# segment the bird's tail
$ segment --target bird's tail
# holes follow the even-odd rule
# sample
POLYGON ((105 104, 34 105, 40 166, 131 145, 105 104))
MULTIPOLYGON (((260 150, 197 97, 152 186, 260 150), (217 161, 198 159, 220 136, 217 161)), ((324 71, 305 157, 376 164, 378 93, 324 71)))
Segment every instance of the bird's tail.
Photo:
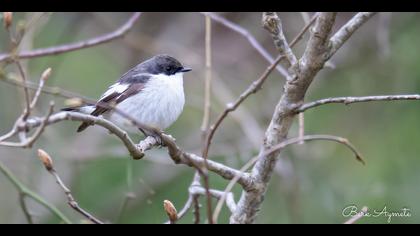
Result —
MULTIPOLYGON (((61 111, 65 111, 78 112, 86 114, 91 114, 95 108, 95 106, 89 105, 85 105, 87 106, 82 106, 72 107, 62 108, 61 111)), ((87 122, 84 122, 78 127, 77 132, 81 132, 87 128, 88 127, 93 125, 87 122)))

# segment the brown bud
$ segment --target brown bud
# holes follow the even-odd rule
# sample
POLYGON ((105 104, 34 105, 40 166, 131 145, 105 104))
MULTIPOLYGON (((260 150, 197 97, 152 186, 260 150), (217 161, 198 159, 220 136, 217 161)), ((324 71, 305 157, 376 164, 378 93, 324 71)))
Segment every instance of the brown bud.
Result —
POLYGON ((168 216, 171 223, 173 223, 177 221, 178 219, 177 211, 173 204, 168 200, 164 200, 164 208, 168 216))
POLYGON ((47 68, 42 74, 41 79, 45 81, 46 81, 51 74, 52 69, 51 68, 47 68))
POLYGON ((11 26, 13 17, 12 18, 13 14, 12 12, 3 12, 3 16, 4 24, 5 28, 7 29, 11 26))
POLYGON ((47 170, 50 171, 53 169, 53 165, 52 160, 48 153, 47 153, 43 150, 42 149, 38 149, 38 156, 41 161, 47 170))

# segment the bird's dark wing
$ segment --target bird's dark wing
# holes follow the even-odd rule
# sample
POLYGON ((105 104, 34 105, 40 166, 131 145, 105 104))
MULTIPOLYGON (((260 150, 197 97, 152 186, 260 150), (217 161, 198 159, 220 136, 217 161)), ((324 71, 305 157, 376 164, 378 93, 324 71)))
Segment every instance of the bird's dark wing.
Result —
MULTIPOLYGON (((108 89, 101 97, 98 101, 95 110, 90 114, 94 116, 98 116, 112 109, 112 106, 115 106, 130 97, 140 92, 144 87, 146 82, 150 79, 151 75, 147 74, 132 74, 129 76, 124 76, 115 84, 108 89)), ((83 122, 79 127, 77 131, 78 132, 85 130, 88 126, 93 125, 87 122, 83 122)))

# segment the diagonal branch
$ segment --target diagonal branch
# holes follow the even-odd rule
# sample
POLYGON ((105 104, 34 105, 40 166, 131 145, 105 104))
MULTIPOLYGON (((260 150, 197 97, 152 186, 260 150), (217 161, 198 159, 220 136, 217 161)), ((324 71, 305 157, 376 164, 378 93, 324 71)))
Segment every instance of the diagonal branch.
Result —
POLYGON ((18 191, 19 195, 23 195, 32 199, 40 204, 50 211, 56 216, 60 219, 67 224, 71 224, 71 222, 63 213, 40 196, 34 192, 33 192, 26 187, 5 165, 1 162, 0 163, 0 170, 4 175, 13 185, 18 191))
POLYGON ((38 156, 44 165, 47 171, 55 178, 56 182, 62 189, 67 197, 68 201, 68 204, 76 211, 82 215, 93 223, 98 224, 102 224, 104 223, 97 219, 85 210, 79 206, 72 195, 71 191, 70 190, 64 183, 54 168, 52 162, 50 155, 43 150, 39 149, 38 152, 38 156))
POLYGON ((303 105, 299 108, 297 110, 298 114, 312 108, 314 108, 322 105, 334 103, 339 103, 347 105, 354 103, 368 102, 377 101, 385 101, 408 100, 420 100, 420 94, 414 94, 410 95, 379 95, 375 96, 353 97, 343 97, 327 98, 316 101, 310 102, 303 105))
MULTIPOLYGON (((75 112, 59 112, 50 116, 50 117, 46 123, 47 126, 66 120, 88 122, 98 125, 108 130, 112 134, 116 135, 123 143, 133 158, 138 159, 142 158, 145 155, 143 151, 159 144, 156 140, 152 141, 155 138, 147 138, 146 140, 147 144, 142 144, 136 145, 124 130, 123 130, 108 120, 102 118, 75 112)), ((182 151, 176 144, 174 139, 169 135, 163 133, 159 133, 161 139, 165 146, 167 146, 170 157, 177 164, 183 164, 194 167, 200 167, 204 166, 204 158, 194 154, 182 151)), ((214 161, 208 159, 208 170, 213 172, 224 178, 229 180, 239 174, 241 177, 239 183, 247 190, 251 184, 247 175, 242 173, 235 169, 214 161)), ((40 118, 32 118, 27 121, 25 128, 31 129, 42 125, 44 119, 40 118)))
POLYGON ((103 35, 92 38, 84 41, 45 48, 42 48, 29 51, 25 51, 20 53, 16 55, 12 54, 0 54, 0 62, 5 61, 9 61, 13 58, 24 59, 54 55, 69 52, 86 48, 109 42, 124 36, 126 34, 131 30, 134 24, 140 17, 141 13, 136 12, 121 26, 113 32, 103 35))
MULTIPOLYGON (((202 12, 202 15, 203 14, 210 17, 213 21, 217 22, 230 29, 238 33, 247 39, 251 45, 253 47, 263 56, 265 60, 269 62, 271 64, 273 64, 275 60, 263 47, 255 38, 249 31, 237 24, 217 14, 210 12, 202 12)), ((280 74, 286 78, 290 77, 289 76, 287 70, 282 67, 283 66, 278 65, 276 68, 280 74)))
MULTIPOLYGON (((280 55, 284 55, 286 59, 285 63, 286 67, 290 71, 291 67, 297 64, 297 59, 289 45, 283 32, 283 29, 282 24, 280 19, 275 12, 264 12, 263 15, 262 19, 263 27, 268 31, 269 31, 273 39, 275 45, 278 50, 280 55)), ((291 79, 293 78, 288 78, 291 79)))
MULTIPOLYGON (((46 117, 41 120, 40 119, 40 123, 39 127, 35 132, 29 139, 23 140, 22 141, 18 143, 12 142, 0 142, 0 146, 16 147, 27 148, 31 148, 32 146, 38 139, 44 131, 47 125, 49 119, 53 112, 54 104, 55 103, 51 102, 49 110, 46 116, 46 117)), ((16 121, 19 122, 19 121, 20 120, 16 121)))
MULTIPOLYGON (((213 136, 220 125, 230 112, 235 111, 239 105, 247 99, 251 94, 255 93, 262 88, 262 86, 265 81, 274 68, 280 61, 284 59, 284 56, 279 56, 266 70, 260 77, 260 78, 254 81, 239 97, 234 103, 227 104, 227 107, 223 112, 217 119, 215 123, 211 125, 206 138, 205 148, 203 153, 203 157, 207 156, 209 151, 213 136)), ((296 36, 291 42, 290 47, 295 46, 303 36, 304 34, 315 21, 317 19, 317 15, 314 15, 310 22, 305 26, 303 28, 296 36)))
MULTIPOLYGON (((287 147, 287 146, 302 142, 303 141, 308 141, 323 140, 336 142, 344 145, 348 148, 353 152, 355 156, 357 161, 362 162, 360 163, 365 164, 365 163, 360 152, 345 138, 340 137, 331 135, 306 135, 306 136, 287 139, 275 146, 270 149, 265 151, 264 156, 266 156, 279 151, 287 147)), ((224 194, 217 204, 214 212, 213 217, 214 222, 217 222, 218 217, 221 211, 222 206, 224 201, 227 200, 228 195, 226 194, 232 191, 232 189, 238 180, 240 176, 235 176, 228 184, 225 189, 224 194)), ((239 172, 245 172, 251 167, 260 159, 260 155, 252 158, 244 165, 240 168, 239 172)))
POLYGON ((275 62, 268 67, 264 73, 245 90, 234 103, 231 103, 227 104, 227 108, 219 116, 215 123, 210 127, 209 132, 207 136, 205 146, 203 150, 203 156, 205 159, 208 155, 210 145, 215 132, 222 122, 230 112, 234 111, 244 100, 252 94, 255 93, 262 88, 262 85, 267 78, 274 69, 277 64, 283 59, 283 56, 279 56, 275 61, 275 62))
POLYGON ((327 58, 329 58, 334 55, 339 48, 350 38, 352 34, 366 22, 373 16, 377 13, 375 12, 359 12, 350 20, 339 30, 335 33, 335 35, 331 37, 330 42, 330 49, 327 58))

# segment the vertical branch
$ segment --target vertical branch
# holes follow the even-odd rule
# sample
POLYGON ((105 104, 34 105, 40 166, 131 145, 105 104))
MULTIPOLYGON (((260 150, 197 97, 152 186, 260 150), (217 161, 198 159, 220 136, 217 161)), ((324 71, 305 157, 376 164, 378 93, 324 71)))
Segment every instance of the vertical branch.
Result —
POLYGON ((194 195, 193 198, 193 202, 194 210, 193 208, 194 220, 194 224, 199 224, 200 222, 200 204, 198 198, 199 200, 199 195, 194 195))
POLYGON ((205 18, 205 65, 206 69, 205 74, 205 80, 204 103, 204 113, 201 128, 203 139, 205 138, 208 129, 210 113, 211 103, 211 48, 211 19, 208 15, 205 18))
POLYGON ((306 48, 303 57, 299 62, 299 70, 296 79, 292 81, 287 81, 284 87, 284 91, 276 107, 271 121, 266 131, 263 144, 258 155, 258 159, 251 172, 251 176, 258 187, 251 191, 244 191, 238 203, 238 207, 232 215, 230 219, 231 223, 250 223, 254 222, 262 203, 277 160, 280 150, 267 154, 266 150, 269 150, 286 139, 296 113, 293 111, 302 104, 306 92, 313 79, 317 73, 323 66, 325 62, 323 55, 327 51, 326 47, 331 30, 335 20, 336 13, 319 13, 314 27, 312 31, 306 48))
MULTIPOLYGON (((204 153, 205 146, 205 142, 208 131, 209 121, 211 106, 211 19, 208 15, 205 18, 205 61, 206 66, 205 83, 205 92, 204 111, 201 129, 202 133, 203 151, 204 153)), ((207 206, 207 211, 209 223, 213 225, 212 214, 212 201, 210 193, 209 179, 208 174, 208 167, 207 156, 204 156, 204 164, 203 175, 204 186, 206 190, 207 206)), ((198 200, 194 199, 194 204, 196 204, 198 200)))
POLYGON ((304 134, 304 113, 299 113, 298 117, 299 123, 299 131, 298 135, 301 140, 302 138, 302 140, 298 143, 300 144, 304 144, 303 138, 304 134))
MULTIPOLYGON (((198 172, 197 171, 190 186, 189 191, 189 195, 191 196, 193 208, 194 222, 193 220, 194 224, 199 224, 200 222, 200 208, 199 197, 201 196, 193 194, 191 190, 194 186, 200 186, 200 176, 198 172)), ((206 193, 207 195, 207 190, 206 193)))
POLYGON ((28 90, 26 76, 24 70, 20 62, 17 59, 16 64, 17 66, 22 79, 24 95, 25 106, 25 110, 23 117, 24 122, 28 117, 30 114, 30 101, 29 92, 28 90))
POLYGON ((19 201, 23 212, 29 224, 34 224, 31 213, 30 213, 26 203, 25 200, 25 194, 21 193, 19 193, 19 201))

